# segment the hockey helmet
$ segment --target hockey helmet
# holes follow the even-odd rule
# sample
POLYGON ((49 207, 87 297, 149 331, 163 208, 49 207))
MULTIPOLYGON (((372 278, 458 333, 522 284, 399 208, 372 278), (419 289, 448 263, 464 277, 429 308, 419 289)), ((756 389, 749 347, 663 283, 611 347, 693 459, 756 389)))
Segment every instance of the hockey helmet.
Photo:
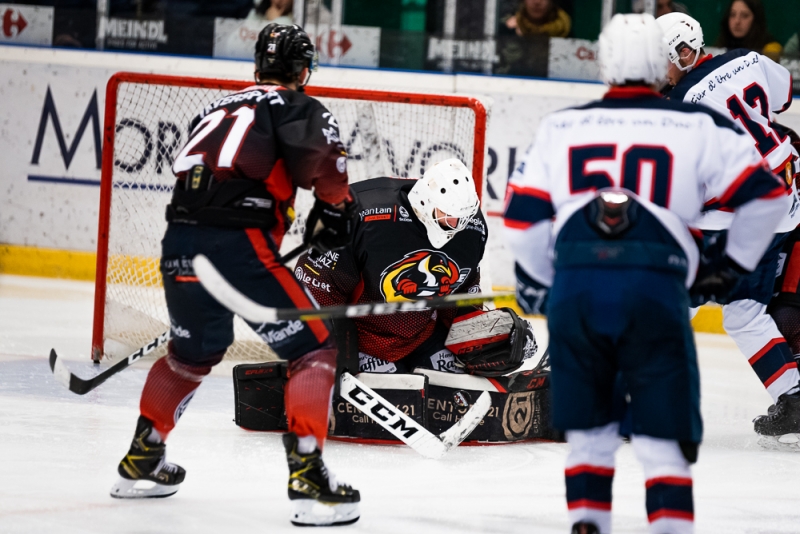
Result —
POLYGON ((408 199, 415 214, 425 227, 430 243, 438 249, 445 245, 459 231, 464 229, 479 209, 479 200, 471 173, 459 159, 453 158, 439 162, 425 172, 423 177, 415 183, 408 195, 408 199), (458 218, 458 223, 452 226, 445 221, 449 218, 458 218))
POLYGON ((618 14, 613 17, 600 34, 598 55, 602 79, 606 83, 612 85, 623 85, 628 82, 642 82, 648 85, 659 84, 665 80, 668 68, 665 47, 662 37, 662 31, 651 14, 618 14))
POLYGON ((255 69, 257 73, 264 75, 275 75, 295 80, 307 66, 310 74, 303 80, 298 80, 299 86, 305 86, 309 81, 311 72, 316 71, 318 62, 317 52, 307 33, 299 25, 284 25, 272 23, 264 27, 259 34, 255 49, 255 69))
POLYGON ((680 51, 687 47, 694 51, 698 51, 705 46, 703 32, 701 27, 698 21, 688 15, 676 12, 663 15, 656 20, 664 34, 663 39, 666 46, 669 60, 674 64, 682 71, 689 71, 694 67, 700 54, 696 54, 694 60, 691 65, 683 67, 680 63, 680 51))

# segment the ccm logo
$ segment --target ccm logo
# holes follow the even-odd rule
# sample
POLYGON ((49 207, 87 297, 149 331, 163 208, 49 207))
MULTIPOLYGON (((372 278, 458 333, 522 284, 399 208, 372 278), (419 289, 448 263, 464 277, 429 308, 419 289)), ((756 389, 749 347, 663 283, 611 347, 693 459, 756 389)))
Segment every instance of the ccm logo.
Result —
POLYGON ((404 420, 394 406, 384 404, 377 400, 358 386, 354 386, 353 390, 350 392, 350 396, 353 401, 362 407, 364 411, 368 411, 381 421, 388 423, 388 426, 401 432, 407 438, 417 433, 418 429, 414 426, 407 426, 404 420))

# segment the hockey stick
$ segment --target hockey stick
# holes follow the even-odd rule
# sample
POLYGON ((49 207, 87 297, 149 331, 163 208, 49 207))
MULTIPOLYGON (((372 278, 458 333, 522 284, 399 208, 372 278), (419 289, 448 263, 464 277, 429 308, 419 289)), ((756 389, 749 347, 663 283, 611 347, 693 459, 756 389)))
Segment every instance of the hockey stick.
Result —
POLYGON ((240 292, 228 282, 204 255, 196 255, 193 261, 194 271, 204 288, 223 305, 248 321, 256 323, 273 322, 284 320, 304 320, 390 314, 398 312, 418 311, 433 308, 462 307, 478 305, 488 301, 503 302, 515 301, 514 293, 484 294, 460 294, 415 301, 397 302, 379 302, 325 307, 318 309, 280 309, 263 306, 255 302, 240 292))
MULTIPOLYGON (((49 360, 50 367, 57 381, 78 395, 83 395, 96 388, 106 381, 107 379, 123 370, 143 357, 168 342, 171 338, 171 328, 128 356, 92 378, 83 379, 72 373, 58 356, 55 349, 51 349, 49 360)), ((308 249, 308 245, 302 244, 277 259, 281 264, 293 259, 308 249)))
POLYGON ((54 349, 51 349, 49 359, 50 367, 57 381, 78 395, 83 395, 94 389, 103 383, 109 378, 126 368, 169 341, 171 337, 171 330, 168 330, 131 354, 99 374, 89 379, 83 379, 72 373, 58 357, 54 349))
MULTIPOLYGON (((383 398, 348 372, 343 372, 340 381, 340 395, 390 433, 427 458, 436 459, 441 457, 464 440, 482 420, 491 407, 490 395, 484 392, 462 418, 452 427, 438 436, 433 434, 383 398)), ((252 301, 227 282, 206 257, 198 255, 193 260, 195 274, 212 296, 233 312, 252 322, 272 322, 277 320, 315 318, 337 316, 355 316, 366 315, 380 304, 382 313, 407 310, 396 306, 390 311, 382 311, 390 307, 385 303, 380 303, 306 310, 276 309, 262 306, 252 301)), ((497 296, 472 297, 466 294, 464 299, 450 300, 439 299, 440 305, 455 306, 468 301, 471 305, 493 299, 497 296)), ((422 301, 425 307, 417 306, 417 302, 407 303, 415 306, 410 309, 417 310, 427 308, 431 301, 422 301)))
POLYGON ((491 407, 491 400, 488 392, 483 392, 461 419, 449 429, 437 436, 426 429, 349 373, 345 372, 341 375, 340 386, 341 396, 387 431, 425 457, 431 459, 438 459, 461 443, 480 423, 491 407))

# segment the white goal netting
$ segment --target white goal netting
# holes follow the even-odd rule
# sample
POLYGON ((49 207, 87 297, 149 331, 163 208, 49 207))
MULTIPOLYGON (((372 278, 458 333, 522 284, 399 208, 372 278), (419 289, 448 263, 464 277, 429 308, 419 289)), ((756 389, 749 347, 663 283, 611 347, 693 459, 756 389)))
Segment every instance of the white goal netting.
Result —
MULTIPOLYGON (((160 242, 166 229, 165 213, 175 179, 170 169, 173 160, 188 138, 189 121, 207 104, 227 94, 247 87, 246 83, 139 75, 116 75, 116 101, 107 100, 114 112, 113 162, 105 157, 102 180, 110 185, 101 203, 101 230, 107 228, 107 268, 104 278, 98 269, 97 289, 105 291, 105 298, 95 311, 94 356, 101 350, 107 357, 125 356, 168 329, 169 321, 159 271, 160 242)), ((379 176, 417 177, 434 163, 450 157, 459 157, 471 170, 476 159, 482 160, 484 149, 485 115, 464 104, 465 97, 430 96, 400 99, 396 93, 356 90, 329 89, 309 87, 309 93, 321 100, 337 119, 348 156, 348 173, 352 182, 379 176)), ((235 342, 225 357, 241 360, 264 360, 275 358, 257 335, 238 316, 235 320, 235 342)), ((312 201, 311 193, 299 189, 296 203, 297 219, 283 243, 283 253, 299 244, 305 218, 312 201)), ((478 183, 482 183, 482 173, 473 172, 478 183)), ((102 257, 104 245, 102 238, 97 253, 102 257)))

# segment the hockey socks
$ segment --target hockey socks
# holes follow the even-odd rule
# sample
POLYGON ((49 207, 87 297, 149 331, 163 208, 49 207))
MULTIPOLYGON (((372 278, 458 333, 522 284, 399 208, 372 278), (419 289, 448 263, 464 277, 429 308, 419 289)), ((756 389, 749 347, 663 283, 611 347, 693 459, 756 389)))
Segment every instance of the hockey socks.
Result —
POLYGON ((619 423, 613 423, 608 425, 588 430, 567 431, 566 437, 570 447, 565 472, 567 502, 570 524, 576 526, 582 523, 595 525, 599 534, 608 534, 611 530, 612 487, 616 452, 622 442, 618 433, 619 423))
POLYGON ((668 532, 672 534, 692 534, 694 530, 694 516, 692 482, 689 462, 684 456, 677 441, 633 434, 632 439, 633 450, 644 469, 646 481, 646 506, 651 533, 656 534, 668 532))
POLYGON ((303 437, 312 436, 316 438, 316 443, 322 448, 327 432, 332 390, 336 374, 336 350, 327 343, 320 348, 307 354, 300 358, 289 363, 288 376, 284 396, 289 431, 303 437))
MULTIPOLYGON (((775 402, 782 395, 796 391, 800 375, 792 350, 772 316, 766 313, 767 306, 753 300, 737 300, 723 307, 723 325, 726 331, 733 339, 742 353, 747 357, 750 365, 775 402)), ((787 323, 784 317, 783 323, 787 323)))
MULTIPOLYGON (((622 442, 619 434, 619 423, 612 424, 587 430, 573 430, 565 433, 570 447, 565 473, 569 518, 574 532, 592 532, 593 525, 600 534, 611 533, 612 487, 616 452, 622 442)), ((690 534, 694 532, 692 482, 689 464, 677 442, 634 434, 631 439, 637 458, 643 464, 646 480, 646 507, 651 534, 690 534)))
POLYGON ((186 408, 203 378, 211 372, 211 366, 190 366, 177 360, 171 350, 167 356, 156 361, 149 373, 141 396, 140 407, 141 415, 151 421, 161 440, 165 440, 186 408))

